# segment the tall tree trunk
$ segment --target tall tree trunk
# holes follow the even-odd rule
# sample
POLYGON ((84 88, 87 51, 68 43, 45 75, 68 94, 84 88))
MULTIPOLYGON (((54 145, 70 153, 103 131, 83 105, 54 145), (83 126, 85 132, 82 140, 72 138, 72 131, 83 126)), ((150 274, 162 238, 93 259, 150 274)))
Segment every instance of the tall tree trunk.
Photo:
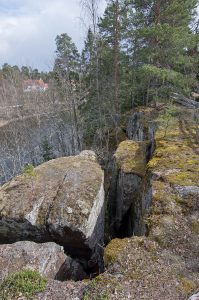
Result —
POLYGON ((115 5, 114 20, 115 18, 114 27, 114 76, 115 94, 114 92, 115 100, 115 108, 116 116, 118 113, 118 115, 120 114, 119 99, 119 56, 120 50, 119 48, 120 32, 119 13, 120 15, 119 8, 119 1, 117 0, 115 0, 114 7, 115 5))

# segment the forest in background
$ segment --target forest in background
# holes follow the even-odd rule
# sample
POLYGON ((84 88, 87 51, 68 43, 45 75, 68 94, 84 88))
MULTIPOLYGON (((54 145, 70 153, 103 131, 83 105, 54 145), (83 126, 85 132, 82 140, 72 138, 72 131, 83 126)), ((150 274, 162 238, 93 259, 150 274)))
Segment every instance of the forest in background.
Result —
POLYGON ((99 18, 98 13, 98 0, 82 0, 81 5, 90 23, 82 52, 80 54, 71 38, 65 33, 58 35, 55 40, 56 44, 56 57, 52 71, 47 73, 25 66, 21 67, 4 64, 0 72, 0 81, 1 105, 20 105, 24 108, 22 115, 47 115, 51 117, 61 111, 67 111, 66 121, 72 125, 78 151, 84 148, 93 148, 103 160, 114 146, 118 144, 121 139, 123 117, 128 111, 137 106, 155 106, 160 102, 167 103, 171 101, 172 92, 189 97, 194 93, 199 93, 198 75, 199 51, 199 25, 197 11, 198 0, 192 0, 111 0, 107 1, 107 5, 103 17, 99 18), (49 84, 49 89, 44 93, 32 93, 28 95, 23 93, 22 84, 24 79, 41 79, 49 84))

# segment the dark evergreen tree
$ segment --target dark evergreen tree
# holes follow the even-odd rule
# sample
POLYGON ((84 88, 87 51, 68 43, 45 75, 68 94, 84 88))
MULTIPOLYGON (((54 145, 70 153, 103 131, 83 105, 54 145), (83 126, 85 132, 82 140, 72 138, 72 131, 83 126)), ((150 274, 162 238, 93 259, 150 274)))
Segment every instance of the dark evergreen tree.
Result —
POLYGON ((54 70, 55 72, 59 73, 59 77, 60 76, 67 78, 67 80, 76 80, 78 77, 79 68, 80 64, 80 59, 78 51, 74 43, 73 43, 71 38, 65 33, 62 34, 57 36, 55 40, 57 49, 56 50, 56 56, 57 56, 55 61, 54 70))
POLYGON ((65 33, 57 36, 56 39, 56 56, 54 67, 54 76, 57 84, 60 100, 69 112, 69 116, 71 123, 73 147, 75 153, 76 143, 79 150, 81 150, 81 145, 79 129, 80 124, 79 115, 79 110, 78 108, 81 89, 80 80, 80 56, 76 47, 71 38, 65 33))
POLYGON ((81 56, 82 64, 82 70, 84 81, 86 85, 86 87, 90 87, 94 82, 95 72, 95 57, 96 57, 95 53, 95 49, 94 40, 95 40, 94 35, 91 29, 92 28, 89 28, 85 42, 84 48, 82 52, 82 58, 81 56))
POLYGON ((49 143, 47 139, 44 139, 44 140, 41 146, 42 152, 42 154, 44 162, 48 161, 54 158, 52 148, 49 143))
POLYGON ((125 31, 127 30, 126 26, 127 12, 127 7, 124 0, 110 0, 105 11, 104 15, 99 24, 100 30, 100 35, 103 42, 102 63, 104 67, 105 74, 109 76, 109 81, 111 86, 113 103, 112 104, 112 108, 116 110, 116 114, 119 114, 124 98, 128 98, 126 94, 122 88, 122 83, 124 82, 125 78, 127 58, 126 54, 125 31))
POLYGON ((131 47, 130 51, 134 73, 133 80, 134 92, 137 92, 138 101, 143 100, 143 104, 147 104, 152 100, 156 101, 160 99, 168 99, 172 91, 189 94, 195 83, 195 58, 190 54, 190 50, 196 48, 196 36, 191 30, 190 25, 195 16, 197 0, 151 0, 147 1, 133 0, 128 1, 129 12, 128 27, 128 35, 131 47))

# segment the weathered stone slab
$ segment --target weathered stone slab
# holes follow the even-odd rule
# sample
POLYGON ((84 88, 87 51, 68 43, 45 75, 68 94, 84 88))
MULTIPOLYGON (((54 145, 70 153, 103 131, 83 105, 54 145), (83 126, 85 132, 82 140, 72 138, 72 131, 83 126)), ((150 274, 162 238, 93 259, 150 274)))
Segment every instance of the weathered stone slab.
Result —
POLYGON ((86 261, 91 260, 90 264, 95 264, 98 259, 98 251, 103 243, 104 227, 104 190, 103 186, 104 174, 99 165, 95 160, 95 153, 87 151, 78 156, 61 158, 52 160, 37 167, 32 173, 16 177, 10 182, 0 188, 0 244, 11 243, 22 240, 28 240, 42 243, 52 241, 64 246, 65 250, 73 257, 77 257, 86 261))
POLYGON ((175 185, 174 187, 180 195, 183 199, 184 198, 191 195, 194 196, 199 197, 199 187, 197 186, 183 186, 175 185))
POLYGON ((54 243, 37 244, 33 242, 24 241, 5 245, 0 245, 0 283, 8 274, 17 272, 23 269, 29 269, 37 271, 44 277, 51 279, 63 280, 70 279, 82 279, 86 277, 86 276, 81 265, 65 255, 63 247, 60 246, 54 243))

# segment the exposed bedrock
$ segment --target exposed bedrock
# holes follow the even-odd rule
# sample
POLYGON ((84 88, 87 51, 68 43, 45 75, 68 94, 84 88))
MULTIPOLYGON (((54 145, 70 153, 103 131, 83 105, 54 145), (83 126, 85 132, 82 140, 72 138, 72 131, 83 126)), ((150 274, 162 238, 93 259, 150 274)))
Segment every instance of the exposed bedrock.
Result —
POLYGON ((199 293, 193 295, 188 299, 191 300, 198 300, 199 298, 199 293))
POLYGON ((127 123, 127 135, 128 139, 136 141, 144 141, 148 142, 147 147, 147 159, 149 160, 151 157, 155 149, 155 133, 156 125, 154 121, 155 120, 151 121, 151 119, 153 111, 137 111, 133 112, 127 123))
POLYGON ((10 244, 0 245, 0 282, 4 280, 7 275, 17 272, 23 269, 29 269, 37 271, 46 278, 51 279, 61 280, 70 279, 80 280, 86 277, 86 275, 81 265, 71 258, 65 255, 63 247, 51 242, 51 243, 38 244, 33 242, 25 241, 10 244))
POLYGON ((136 235, 142 235, 147 233, 147 230, 144 219, 148 212, 151 204, 152 194, 150 179, 151 175, 146 170, 146 163, 147 159, 146 144, 145 142, 138 142, 126 140, 120 144, 114 156, 114 169, 109 194, 108 210, 109 212, 109 222, 112 235, 122 237, 136 235))
POLYGON ((78 156, 55 159, 41 165, 34 169, 33 174, 25 174, 17 177, 0 188, 0 244, 11 243, 24 240, 32 241, 40 243, 49 242, 55 242, 64 247, 65 250, 71 257, 79 259, 84 265, 85 269, 91 269, 97 266, 102 267, 101 256, 101 249, 104 239, 104 175, 101 168, 95 159, 95 154, 91 151, 84 151, 78 156))
POLYGON ((145 219, 149 212, 152 200, 151 173, 147 171, 146 165, 152 156, 155 149, 155 138, 154 140, 156 123, 151 121, 154 111, 149 109, 148 111, 143 111, 141 110, 133 112, 127 123, 127 136, 129 140, 123 141, 119 146, 114 156, 112 177, 108 197, 108 204, 109 224, 111 236, 116 237, 122 237, 136 235, 146 235, 148 230, 145 219))

